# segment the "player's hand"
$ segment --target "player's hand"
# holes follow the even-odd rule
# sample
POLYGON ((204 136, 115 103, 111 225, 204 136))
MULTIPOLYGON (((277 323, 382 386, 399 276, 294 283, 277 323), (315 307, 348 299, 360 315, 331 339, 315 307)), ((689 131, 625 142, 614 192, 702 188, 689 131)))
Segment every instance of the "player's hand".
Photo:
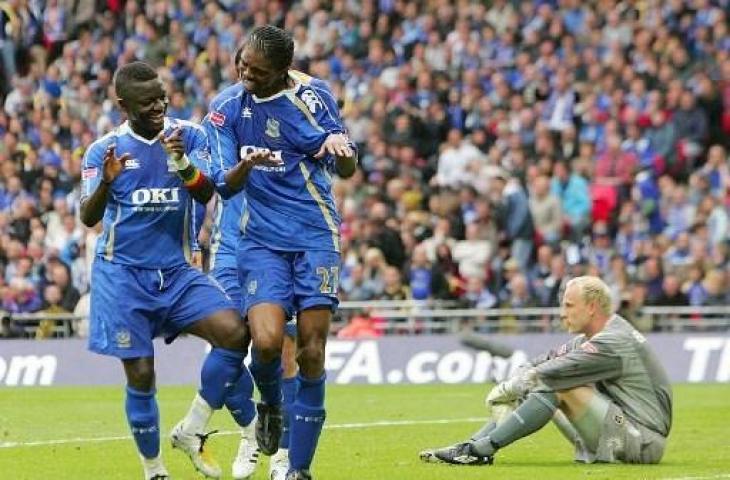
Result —
POLYGON ((285 163, 280 159, 276 158, 270 150, 265 148, 260 148, 248 154, 244 157, 243 161, 253 167, 257 166, 274 167, 280 167, 285 163))
POLYGON ((327 153, 338 157, 352 157, 354 154, 353 150, 350 145, 350 141, 347 135, 339 133, 337 134, 330 134, 326 139, 318 152, 314 156, 314 158, 319 159, 323 158, 327 153))
POLYGON ((196 269, 200 271, 202 271, 202 252, 198 250, 191 252, 190 263, 191 266, 196 269))
POLYGON ((487 395, 485 403, 488 405, 493 405, 512 402, 518 398, 514 393, 509 390, 507 383, 509 382, 505 381, 496 385, 487 395))
POLYGON ((124 170, 125 162, 133 157, 130 154, 126 153, 119 157, 116 156, 116 144, 112 144, 107 147, 103 157, 102 176, 103 182, 108 184, 114 181, 121 173, 124 170))
POLYGON ((158 138, 169 157, 175 165, 178 171, 185 170, 190 164, 189 160, 185 155, 185 148, 182 136, 182 130, 179 128, 175 128, 169 136, 165 136, 163 131, 160 133, 158 138))

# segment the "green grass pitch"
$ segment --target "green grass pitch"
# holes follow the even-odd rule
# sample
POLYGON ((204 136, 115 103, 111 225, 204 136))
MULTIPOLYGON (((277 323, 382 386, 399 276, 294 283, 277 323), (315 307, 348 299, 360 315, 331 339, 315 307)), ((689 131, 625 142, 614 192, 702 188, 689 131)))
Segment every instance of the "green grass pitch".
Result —
MULTIPOLYGON (((459 467, 419 463, 417 454, 420 449, 447 444, 465 438, 481 424, 476 420, 484 414, 482 404, 486 387, 482 385, 378 386, 334 386, 329 388, 327 429, 323 432, 313 470, 317 480, 363 479, 375 480, 510 479, 657 479, 690 480, 730 479, 730 385, 676 385, 674 426, 663 462, 657 466, 580 465, 572 463, 572 449, 552 425, 500 452, 493 467, 459 467)), ((123 417, 122 388, 28 388, 0 390, 0 480, 89 479, 116 480, 142 479, 141 469, 123 417)), ((164 435, 185 412, 194 392, 193 387, 161 387, 159 393, 164 435)), ((230 464, 237 446, 237 436, 233 435, 234 425, 226 411, 216 414, 212 426, 224 431, 210 440, 213 451, 224 468, 224 478, 230 478, 230 464)), ((173 480, 190 480, 198 478, 184 454, 171 450, 164 436, 163 455, 173 480)), ((268 463, 265 456, 253 479, 266 480, 268 463)))

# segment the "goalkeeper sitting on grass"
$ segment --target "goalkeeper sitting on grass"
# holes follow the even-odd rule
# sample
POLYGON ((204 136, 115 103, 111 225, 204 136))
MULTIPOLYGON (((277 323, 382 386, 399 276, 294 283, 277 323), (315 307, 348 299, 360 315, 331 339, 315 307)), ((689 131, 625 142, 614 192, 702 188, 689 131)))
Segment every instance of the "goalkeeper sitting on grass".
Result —
POLYGON ((510 378, 494 387, 485 399, 492 415, 485 425, 469 439, 444 448, 422 451, 420 456, 423 461, 468 465, 491 464, 498 450, 540 429, 553 419, 561 432, 575 445, 577 461, 589 463, 595 462, 658 463, 662 457, 672 418, 672 394, 666 373, 642 335, 625 320, 611 311, 610 288, 597 277, 584 276, 568 281, 562 301, 561 318, 571 333, 580 334, 570 342, 535 359, 510 378))

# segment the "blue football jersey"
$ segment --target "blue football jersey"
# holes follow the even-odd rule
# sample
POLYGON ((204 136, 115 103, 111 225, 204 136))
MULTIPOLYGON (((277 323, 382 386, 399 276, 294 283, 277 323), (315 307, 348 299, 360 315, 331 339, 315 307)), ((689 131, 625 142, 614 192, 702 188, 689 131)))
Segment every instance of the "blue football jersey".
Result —
POLYGON ((329 134, 345 132, 334 97, 325 82, 292 70, 289 74, 295 82, 295 86, 267 98, 259 98, 247 91, 240 83, 227 88, 216 96, 203 123, 211 143, 210 174, 226 203, 220 215, 221 226, 219 252, 233 253, 240 234, 272 249, 286 251, 322 250, 339 252, 339 230, 340 218, 336 210, 331 188, 332 180, 330 173, 333 162, 331 156, 320 160, 313 158, 329 134), (224 182, 225 172, 256 148, 267 148, 285 163, 280 167, 254 167, 244 188, 245 199, 229 191, 224 182))
MULTIPOLYGON (((102 178, 103 156, 109 144, 116 143, 116 155, 130 154, 124 169, 111 185, 110 194, 103 217, 103 232, 97 243, 96 254, 111 262, 130 265, 143 268, 158 269, 177 266, 189 262, 191 247, 199 229, 195 219, 194 208, 203 209, 203 205, 197 205, 184 186, 173 164, 168 162, 168 156, 157 139, 149 140, 134 133, 127 122, 92 143, 85 153, 82 174, 82 199, 93 194, 102 178)), ((169 135, 176 127, 182 129, 186 154, 193 164, 205 172, 209 161, 209 151, 207 137, 203 128, 191 122, 166 117, 164 127, 165 135, 169 135)))

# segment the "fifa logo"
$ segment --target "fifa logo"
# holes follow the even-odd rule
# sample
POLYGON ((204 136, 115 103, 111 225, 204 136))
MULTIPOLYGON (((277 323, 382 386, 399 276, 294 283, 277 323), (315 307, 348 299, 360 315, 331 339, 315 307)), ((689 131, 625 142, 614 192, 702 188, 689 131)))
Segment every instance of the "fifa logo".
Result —
POLYGON ((178 203, 180 201, 179 196, 179 188, 151 188, 147 189, 137 189, 131 194, 132 203, 136 205, 144 205, 149 203, 160 204, 178 203))

